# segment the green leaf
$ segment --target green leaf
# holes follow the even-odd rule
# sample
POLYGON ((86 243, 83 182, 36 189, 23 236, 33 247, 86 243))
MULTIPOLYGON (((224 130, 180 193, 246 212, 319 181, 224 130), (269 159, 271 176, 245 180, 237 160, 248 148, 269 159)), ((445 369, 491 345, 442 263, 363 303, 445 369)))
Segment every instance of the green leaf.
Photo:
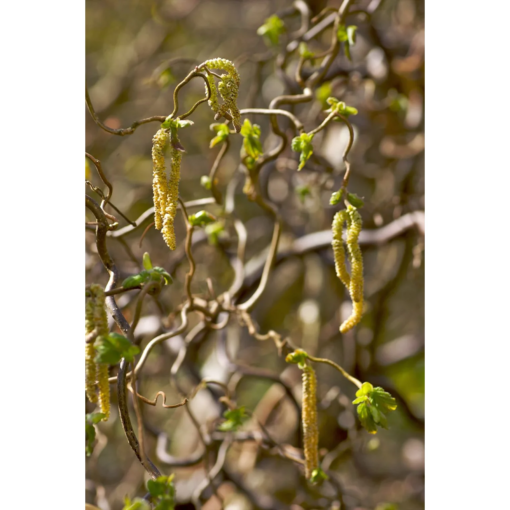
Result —
POLYGON ((209 176, 205 175, 202 175, 200 181, 201 186, 205 188, 206 189, 210 190, 212 186, 212 182, 209 176))
POLYGON ((242 127, 240 133, 243 137, 243 147, 247 155, 255 160, 257 160, 260 155, 262 155, 263 151, 260 139, 261 131, 259 126, 255 124, 252 125, 248 119, 245 120, 242 127))
POLYGON ((313 149, 312 142, 314 135, 312 134, 303 133, 292 140, 291 147, 294 152, 300 152, 300 163, 298 169, 299 172, 304 166, 306 162, 311 156, 313 153, 313 149))
POLYGON ((285 26, 283 22, 277 15, 273 15, 265 20, 265 23, 257 29, 257 34, 264 37, 264 39, 269 46, 277 46, 279 43, 279 36, 285 32, 285 26))
POLYGON ((217 133, 216 137, 213 138, 210 143, 210 148, 212 148, 218 144, 226 140, 228 137, 230 133, 228 126, 225 124, 214 124, 210 127, 217 133))
POLYGON ((86 429, 86 456, 90 456, 93 451, 96 432, 94 425, 98 423, 106 416, 102 413, 90 413, 85 415, 86 421, 85 425, 86 429))
POLYGON ((189 216, 189 221, 192 226, 196 226, 200 227, 217 221, 216 217, 206 211, 202 210, 193 215, 189 216))
POLYGON ((146 270, 150 270, 153 268, 149 253, 147 252, 145 252, 143 256, 143 266, 146 270))
POLYGON ((352 25, 347 27, 347 40, 350 46, 354 45, 356 41, 356 34, 357 26, 354 26, 352 25))
POLYGON ((224 232, 224 225, 222 221, 218 221, 213 223, 206 225, 204 229, 208 237, 208 240, 211 245, 218 245, 220 237, 224 232))
MULTIPOLYGON (((344 103, 333 97, 329 97, 326 101, 331 107, 325 111, 330 113, 335 112, 345 117, 352 115, 355 115, 359 112, 356 108, 348 106, 344 103)), ((334 119, 337 120, 341 122, 341 119, 334 119)))
POLYGON ((165 284, 171 284, 173 283, 173 279, 169 273, 164 270, 164 268, 158 267, 154 267, 152 271, 151 271, 153 275, 158 274, 160 278, 162 277, 164 281, 165 284))
POLYGON ((341 201, 344 190, 345 189, 340 189, 339 191, 332 193, 330 200, 330 205, 336 205, 341 201))
POLYGON ((118 364, 123 357, 129 362, 133 361, 135 355, 139 353, 140 351, 139 347, 134 345, 124 336, 117 333, 110 333, 107 337, 99 336, 95 343, 97 354, 95 360, 98 363, 113 365, 118 364))
POLYGON ((348 41, 348 36, 347 32, 346 27, 344 24, 340 24, 337 31, 337 37, 339 42, 344 42, 348 41))
POLYGON ((377 427, 388 428, 387 419, 385 413, 395 410, 397 406, 395 399, 387 392, 383 388, 379 387, 374 388, 369 382, 364 382, 362 386, 356 393, 357 398, 353 401, 353 404, 358 404, 357 410, 361 423, 368 432, 373 433, 377 433, 377 427))
POLYGON ((369 405, 365 403, 362 403, 358 406, 357 410, 361 423, 363 426, 369 433, 374 434, 377 432, 377 426, 375 421, 374 421, 372 413, 370 412, 369 405))
POLYGON ((170 85, 176 81, 176 79, 172 72, 171 68, 167 68, 162 71, 157 79, 157 85, 162 89, 166 88, 170 85))
POLYGON ((288 363, 294 364, 298 364, 299 368, 304 369, 306 365, 306 360, 308 359, 308 355, 305 350, 299 349, 297 349, 293 352, 288 354, 286 357, 285 361, 288 363))
POLYGON ((395 399, 390 394, 380 387, 375 387, 371 395, 372 400, 376 406, 386 412, 395 410, 397 407, 397 403, 395 399))
POLYGON ((245 410, 245 406, 240 407, 235 409, 230 409, 224 412, 225 421, 219 425, 218 430, 223 431, 235 431, 249 418, 245 410))
POLYGON ((299 185, 301 186, 296 186, 295 190, 302 204, 303 203, 305 202, 306 195, 307 196, 311 195, 311 191, 309 186, 307 185, 299 185))
POLYGON ((375 509, 376 510, 398 510, 398 506, 394 504, 388 503, 379 503, 375 509))
POLYGON ((309 59, 313 60, 314 54, 314 53, 309 50, 308 46, 305 42, 301 42, 299 45, 299 55, 305 59, 309 59))
POLYGON ((325 107, 327 103, 327 99, 331 96, 332 93, 332 89, 331 82, 325 82, 315 91, 315 95, 318 100, 322 103, 323 107, 325 107))
POLYGON ((150 279, 150 275, 151 274, 146 271, 142 271, 142 272, 136 275, 131 276, 125 279, 122 284, 122 287, 126 289, 135 287, 140 286, 144 283, 150 279))
POLYGON ((310 482, 315 485, 315 484, 319 484, 329 479, 329 478, 323 470, 320 467, 314 470, 313 470, 311 475, 310 482))
POLYGON ((357 194, 349 193, 348 192, 347 198, 348 202, 353 206, 357 208, 359 208, 363 207, 364 203, 364 202, 357 194))
POLYGON ((128 498, 126 498, 124 502, 124 506, 123 510, 151 510, 151 505, 146 501, 140 498, 136 498, 132 501, 128 498))
POLYGON ((93 424, 97 424, 98 423, 104 419, 106 415, 103 413, 89 413, 87 414, 86 415, 86 421, 93 424))

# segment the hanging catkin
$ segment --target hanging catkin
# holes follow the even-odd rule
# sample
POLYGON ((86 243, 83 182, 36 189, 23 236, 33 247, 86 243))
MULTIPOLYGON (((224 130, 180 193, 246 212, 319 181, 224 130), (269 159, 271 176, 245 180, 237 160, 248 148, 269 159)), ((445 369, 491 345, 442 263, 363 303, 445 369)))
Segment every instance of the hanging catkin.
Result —
POLYGON ((313 472, 318 469, 319 464, 318 459, 318 429, 317 416, 316 389, 317 385, 315 372, 311 366, 307 365, 303 368, 302 380, 303 384, 302 411, 303 441, 304 443, 305 469, 305 475, 307 479, 311 479, 313 472))
POLYGON ((347 209, 337 212, 333 220, 332 228, 333 236, 332 246, 334 254, 336 273, 339 278, 348 290, 351 297, 353 307, 351 315, 340 327, 340 332, 345 333, 359 323, 362 317, 363 307, 363 265, 362 254, 358 242, 359 237, 362 227, 362 220, 361 216, 355 207, 349 205, 347 209), (345 261, 345 253, 342 236, 344 223, 347 223, 347 237, 346 241, 351 269, 351 274, 348 273, 345 261))
MULTIPOLYGON (((100 410, 106 416, 102 419, 106 422, 110 413, 110 392, 108 378, 109 376, 107 364, 95 363, 94 359, 96 353, 93 341, 86 345, 86 392, 87 396, 91 402, 99 402, 100 410), (96 377, 97 379, 97 387, 98 393, 96 393, 96 377)), ((103 288, 99 285, 93 283, 87 293, 86 306, 86 333, 90 333, 95 330, 97 335, 97 341, 101 341, 101 338, 108 336, 109 332, 105 306, 105 296, 103 288)))
POLYGON ((238 132, 241 130, 241 116, 237 104, 237 100, 240 83, 240 77, 233 63, 227 59, 218 58, 205 61, 202 65, 210 69, 223 70, 227 71, 227 74, 223 74, 218 84, 218 90, 223 100, 223 104, 219 104, 213 76, 208 74, 208 81, 211 91, 211 95, 209 100, 209 104, 211 108, 216 115, 216 119, 228 113, 230 114, 235 131, 238 132))

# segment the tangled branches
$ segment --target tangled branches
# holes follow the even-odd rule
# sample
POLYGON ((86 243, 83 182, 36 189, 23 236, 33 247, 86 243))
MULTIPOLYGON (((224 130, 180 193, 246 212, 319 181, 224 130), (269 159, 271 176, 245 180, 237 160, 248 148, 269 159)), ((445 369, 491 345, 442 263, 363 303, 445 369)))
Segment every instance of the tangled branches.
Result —
MULTIPOLYGON (((246 55, 232 61, 220 57, 196 65, 173 89, 173 111, 134 122, 129 128, 109 128, 99 118, 87 90, 86 103, 96 126, 114 137, 134 136, 149 153, 151 142, 144 125, 156 121, 159 127, 152 139, 152 178, 153 207, 141 209, 141 198, 122 199, 109 162, 88 154, 107 193, 88 178, 89 188, 102 198, 99 204, 89 195, 85 203, 92 216, 86 227, 94 233, 94 248, 110 278, 105 288, 95 283, 87 288, 91 296, 101 294, 116 327, 97 323, 95 297, 86 302, 86 392, 91 405, 97 403, 96 386, 105 394, 114 382, 118 390, 112 393, 129 447, 152 479, 144 505, 175 504, 175 499, 199 505, 211 498, 224 505, 224 484, 229 481, 257 508, 287 508, 292 503, 308 508, 340 508, 349 497, 332 465, 342 452, 355 451, 362 441, 362 428, 372 433, 389 425, 385 415, 396 408, 393 386, 381 383, 389 392, 367 382, 372 374, 355 363, 345 369, 328 357, 314 356, 329 344, 336 347, 323 356, 347 358, 347 346, 362 325, 366 330, 373 321, 383 332, 387 311, 375 305, 378 293, 390 295, 395 276, 374 284, 374 261, 365 264, 370 276, 364 275, 363 255, 374 248, 363 241, 371 236, 380 240, 372 244, 385 245, 414 237, 412 221, 392 234, 382 234, 385 227, 362 230, 362 218, 369 225, 377 209, 369 198, 365 206, 356 193, 366 193, 364 168, 351 153, 365 122, 354 128, 350 117, 368 115, 359 93, 361 85, 348 61, 357 59, 355 33, 346 20, 360 14, 368 25, 373 11, 355 9, 353 0, 344 0, 339 8, 328 7, 314 17, 305 2, 298 0, 258 30, 271 47, 264 55, 246 55), (283 284, 280 270, 298 259, 311 266, 309 254, 322 258, 325 273, 333 257, 337 275, 349 293, 353 309, 346 319, 339 289, 333 289, 335 313, 322 325, 313 312, 297 314, 277 298, 282 286, 295 295, 301 276, 291 275, 283 284), (307 480, 290 501, 281 501, 274 493, 260 495, 232 468, 231 455, 254 467, 261 456, 289 463, 307 480), (325 435, 319 448, 320 417, 335 401, 350 417, 357 404, 358 421, 352 420, 337 446, 325 435), (258 101, 266 103, 258 73, 270 62, 286 89, 265 107, 254 107, 258 101), (181 474, 163 476, 157 464, 169 468, 200 465, 204 476, 191 492, 183 495, 181 474), (171 426, 158 429, 159 419, 187 420, 187 432, 197 439, 197 448, 180 457, 176 445, 184 438, 171 426), (187 157, 183 144, 194 154, 203 153, 207 143, 203 134, 211 114, 202 104, 207 102, 214 114, 213 137, 208 146, 218 151, 211 166, 204 170, 204 159, 187 157), (249 409, 244 380, 254 380, 270 389, 249 409), (191 82, 197 77, 206 89, 186 113, 179 114, 180 105, 193 96, 191 82), (313 363, 327 364, 355 387, 344 388, 329 373, 315 372, 313 363), (149 224, 140 236, 139 247, 129 239, 152 216, 162 236, 152 237, 149 224), (212 349, 220 366, 210 378, 200 360, 212 349), (330 220, 335 213, 329 239, 310 244, 310 238, 330 220), (295 367, 284 368, 284 359, 302 369, 302 404, 296 397, 295 367), (260 352, 272 360, 264 369, 245 356, 248 351, 261 363, 260 352), (287 406, 303 418, 295 423, 282 412, 287 406), (334 169, 325 154, 335 153, 342 149, 334 169), (257 68, 252 81, 246 78, 248 63, 257 68), (300 18, 300 28, 290 31, 292 16, 300 18), (343 224, 347 224, 346 238, 348 269, 343 236, 343 224), (193 136, 179 140, 182 127, 193 136), (137 422, 133 425, 128 407, 132 405, 137 422), (303 325, 303 334, 286 315, 303 325), (142 259, 138 252, 143 242, 147 251, 142 259), (97 364, 98 349, 106 362, 97 364), (232 153, 237 144, 242 147, 239 155, 232 153), (322 197, 332 194, 329 206, 322 197), (346 209, 333 211, 343 201, 346 209), (274 307, 277 320, 267 311, 274 307)), ((306 300, 300 298, 294 308, 320 299, 317 287, 306 300)), ((149 174, 138 180, 140 194, 150 187, 149 174)), ((99 265, 90 271, 89 281, 101 282, 99 265)), ((99 397, 100 411, 106 415, 105 398, 99 397)), ((404 266, 407 250, 401 257, 404 266)))

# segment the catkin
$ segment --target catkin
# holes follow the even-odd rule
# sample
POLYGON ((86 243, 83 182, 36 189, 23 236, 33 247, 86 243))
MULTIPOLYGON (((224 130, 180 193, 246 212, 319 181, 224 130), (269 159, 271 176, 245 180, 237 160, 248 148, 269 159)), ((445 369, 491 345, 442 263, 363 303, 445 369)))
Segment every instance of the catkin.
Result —
POLYGON ((333 236, 332 246, 334 251, 336 274, 349 291, 353 305, 351 316, 339 326, 342 333, 347 332, 360 322, 362 317, 363 305, 363 265, 362 254, 358 244, 358 240, 362 226, 362 218, 358 211, 353 207, 349 205, 347 210, 338 211, 334 218, 332 226, 333 236), (351 269, 351 274, 348 273, 345 262, 345 253, 342 236, 344 221, 347 225, 347 237, 346 241, 351 269))
POLYGON ((153 140, 152 154, 153 164, 153 186, 155 229, 161 230, 163 223, 163 218, 165 214, 167 195, 167 182, 164 152, 168 144, 169 138, 168 132, 162 128, 154 135, 153 140))
POLYGON ((343 244, 343 223, 349 221, 349 217, 346 210, 341 210, 336 213, 334 217, 332 226, 333 238, 332 244, 333 248, 336 273, 338 277, 346 287, 348 290, 350 285, 350 276, 347 270, 345 260, 345 252, 343 244))
POLYGON ((231 61, 220 58, 205 61, 203 65, 210 69, 221 69, 227 71, 227 74, 223 74, 218 85, 218 90, 223 100, 223 105, 218 103, 217 95, 213 78, 210 74, 207 79, 211 89, 211 96, 209 100, 209 104, 211 108, 216 115, 215 119, 225 115, 225 113, 229 113, 232 118, 233 125, 236 132, 241 131, 241 116, 237 104, 237 100, 240 83, 240 77, 234 65, 231 61))
POLYGON ((174 228, 174 222, 177 210, 179 192, 180 170, 182 156, 182 152, 172 146, 170 150, 170 174, 167 179, 164 153, 169 141, 169 134, 166 129, 162 128, 153 136, 153 146, 152 150, 153 166, 153 187, 155 218, 155 228, 162 231, 163 238, 170 249, 175 251, 176 243, 174 228))
POLYGON ((110 398, 109 375, 108 364, 97 364, 98 378, 98 384, 99 404, 101 413, 106 414, 102 421, 107 421, 109 417, 110 411, 110 398))
MULTIPOLYGON (((94 342, 86 343, 86 392, 87 396, 91 402, 99 402, 101 412, 105 414, 104 421, 108 420, 110 409, 110 397, 108 365, 96 363, 94 359, 96 354, 94 342), (96 390, 96 378, 97 380, 97 393, 96 390)), ((108 324, 105 306, 105 296, 103 288, 100 285, 92 284, 89 291, 86 302, 86 333, 90 333, 95 330, 97 334, 98 341, 109 334, 108 324)))
POLYGON ((310 479, 314 470, 318 469, 319 464, 318 457, 318 429, 317 416, 316 393, 317 382, 315 372, 311 366, 306 365, 303 370, 302 380, 303 384, 302 411, 303 439, 304 445, 305 467, 305 475, 307 479, 310 479))
MULTIPOLYGON (((95 355, 95 351, 94 342, 85 343, 85 367, 86 395, 90 402, 95 403, 97 402, 96 384, 96 364, 94 359, 95 355)), ((95 327, 94 322, 94 299, 92 294, 89 295, 91 296, 86 298, 86 311, 85 315, 86 319, 85 326, 85 334, 87 335, 93 332, 95 327)))
POLYGON ((348 212, 350 221, 347 236, 347 246, 349 251, 351 266, 351 270, 350 293, 353 301, 357 303, 363 301, 363 265, 362 254, 358 244, 358 240, 362 227, 362 218, 358 211, 349 205, 348 212))
POLYGON ((165 211, 163 221, 162 235, 166 243, 171 250, 175 250, 176 246, 176 241, 174 227, 174 222, 177 210, 179 194, 180 170, 182 155, 180 151, 172 147, 171 152, 171 164, 170 175, 168 181, 168 188, 165 211))

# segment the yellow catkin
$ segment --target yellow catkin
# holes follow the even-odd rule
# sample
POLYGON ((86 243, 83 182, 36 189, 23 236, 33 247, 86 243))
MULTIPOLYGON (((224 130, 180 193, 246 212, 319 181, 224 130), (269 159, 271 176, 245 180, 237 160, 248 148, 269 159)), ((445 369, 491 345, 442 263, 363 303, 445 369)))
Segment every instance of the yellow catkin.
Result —
POLYGON ((107 364, 97 364, 98 378, 98 384, 99 404, 101 412, 105 414, 103 421, 107 421, 109 417, 110 413, 110 390, 108 378, 109 378, 109 368, 107 364))
POLYGON ((228 112, 232 118, 233 125, 236 132, 241 131, 241 116, 237 104, 237 100, 240 83, 240 77, 233 63, 228 60, 220 58, 208 60, 202 64, 209 69, 220 69, 228 72, 223 74, 218 85, 219 92, 223 100, 223 104, 219 105, 212 75, 207 78, 211 89, 211 96, 209 100, 209 104, 216 115, 215 118, 219 118, 228 112))
POLYGON ((340 332, 345 333, 359 323, 362 317, 363 305, 363 265, 362 254, 358 242, 359 237, 362 227, 362 218, 356 208, 349 205, 347 209, 340 211, 335 215, 332 226, 333 236, 332 244, 334 253, 336 273, 339 278, 349 291, 353 305, 353 309, 351 315, 340 327, 340 332), (345 253, 342 236, 344 222, 347 223, 347 237, 346 241, 351 269, 351 274, 348 273, 345 262, 345 253))
POLYGON ((351 314, 349 318, 345 321, 344 321, 340 327, 340 332, 345 333, 351 329, 359 323, 362 317, 363 306, 363 302, 361 301, 359 302, 353 302, 353 309, 351 314))
MULTIPOLYGON (((85 381, 86 395, 90 402, 95 403, 97 402, 96 382, 96 364, 94 359, 95 355, 95 351, 94 342, 90 342, 85 344, 85 381)), ((94 322, 94 310, 95 300, 92 293, 88 291, 88 295, 86 299, 85 326, 85 334, 87 335, 93 332, 95 327, 94 322)))
POLYGON ((350 219, 350 223, 347 235, 347 246, 349 251, 351 266, 351 273, 350 292, 353 301, 357 303, 363 301, 363 265, 362 254, 358 244, 358 240, 362 227, 362 218, 358 211, 354 208, 349 206, 347 211, 350 219))
MULTIPOLYGON (((109 376, 107 364, 94 364, 95 353, 94 343, 89 343, 86 347, 86 390, 88 398, 91 402, 95 402, 99 401, 101 412, 105 414, 103 421, 108 420, 110 409, 110 392, 108 378, 109 376), (97 383, 98 394, 95 393, 96 377, 97 383)), ((87 300, 86 309, 86 330, 92 331, 95 329, 99 340, 109 334, 108 324, 105 305, 105 298, 104 289, 99 285, 93 283, 90 287, 90 296, 87 300)))
POLYGON ((343 225, 349 218, 346 210, 341 210, 336 213, 333 220, 332 227, 333 239, 332 244, 334 255, 336 273, 338 277, 346 287, 348 290, 350 285, 350 276, 347 270, 345 260, 345 252, 343 244, 343 225))
POLYGON ((163 223, 163 218, 166 210, 167 190, 167 180, 164 153, 169 141, 169 135, 167 131, 162 128, 154 135, 153 140, 152 154, 153 164, 153 185, 155 229, 161 230, 163 223))
POLYGON ((179 194, 180 170, 182 157, 182 153, 178 150, 172 147, 171 152, 171 166, 170 175, 168 179, 167 188, 166 208, 164 212, 162 234, 166 243, 171 250, 175 250, 176 246, 176 241, 174 227, 174 222, 177 210, 179 194))
POLYGON ((302 376, 303 386, 302 409, 303 435, 305 463, 305 475, 307 479, 310 479, 314 470, 318 469, 319 464, 318 455, 318 430, 317 415, 316 392, 317 384, 315 372, 311 366, 308 365, 304 367, 302 376))

